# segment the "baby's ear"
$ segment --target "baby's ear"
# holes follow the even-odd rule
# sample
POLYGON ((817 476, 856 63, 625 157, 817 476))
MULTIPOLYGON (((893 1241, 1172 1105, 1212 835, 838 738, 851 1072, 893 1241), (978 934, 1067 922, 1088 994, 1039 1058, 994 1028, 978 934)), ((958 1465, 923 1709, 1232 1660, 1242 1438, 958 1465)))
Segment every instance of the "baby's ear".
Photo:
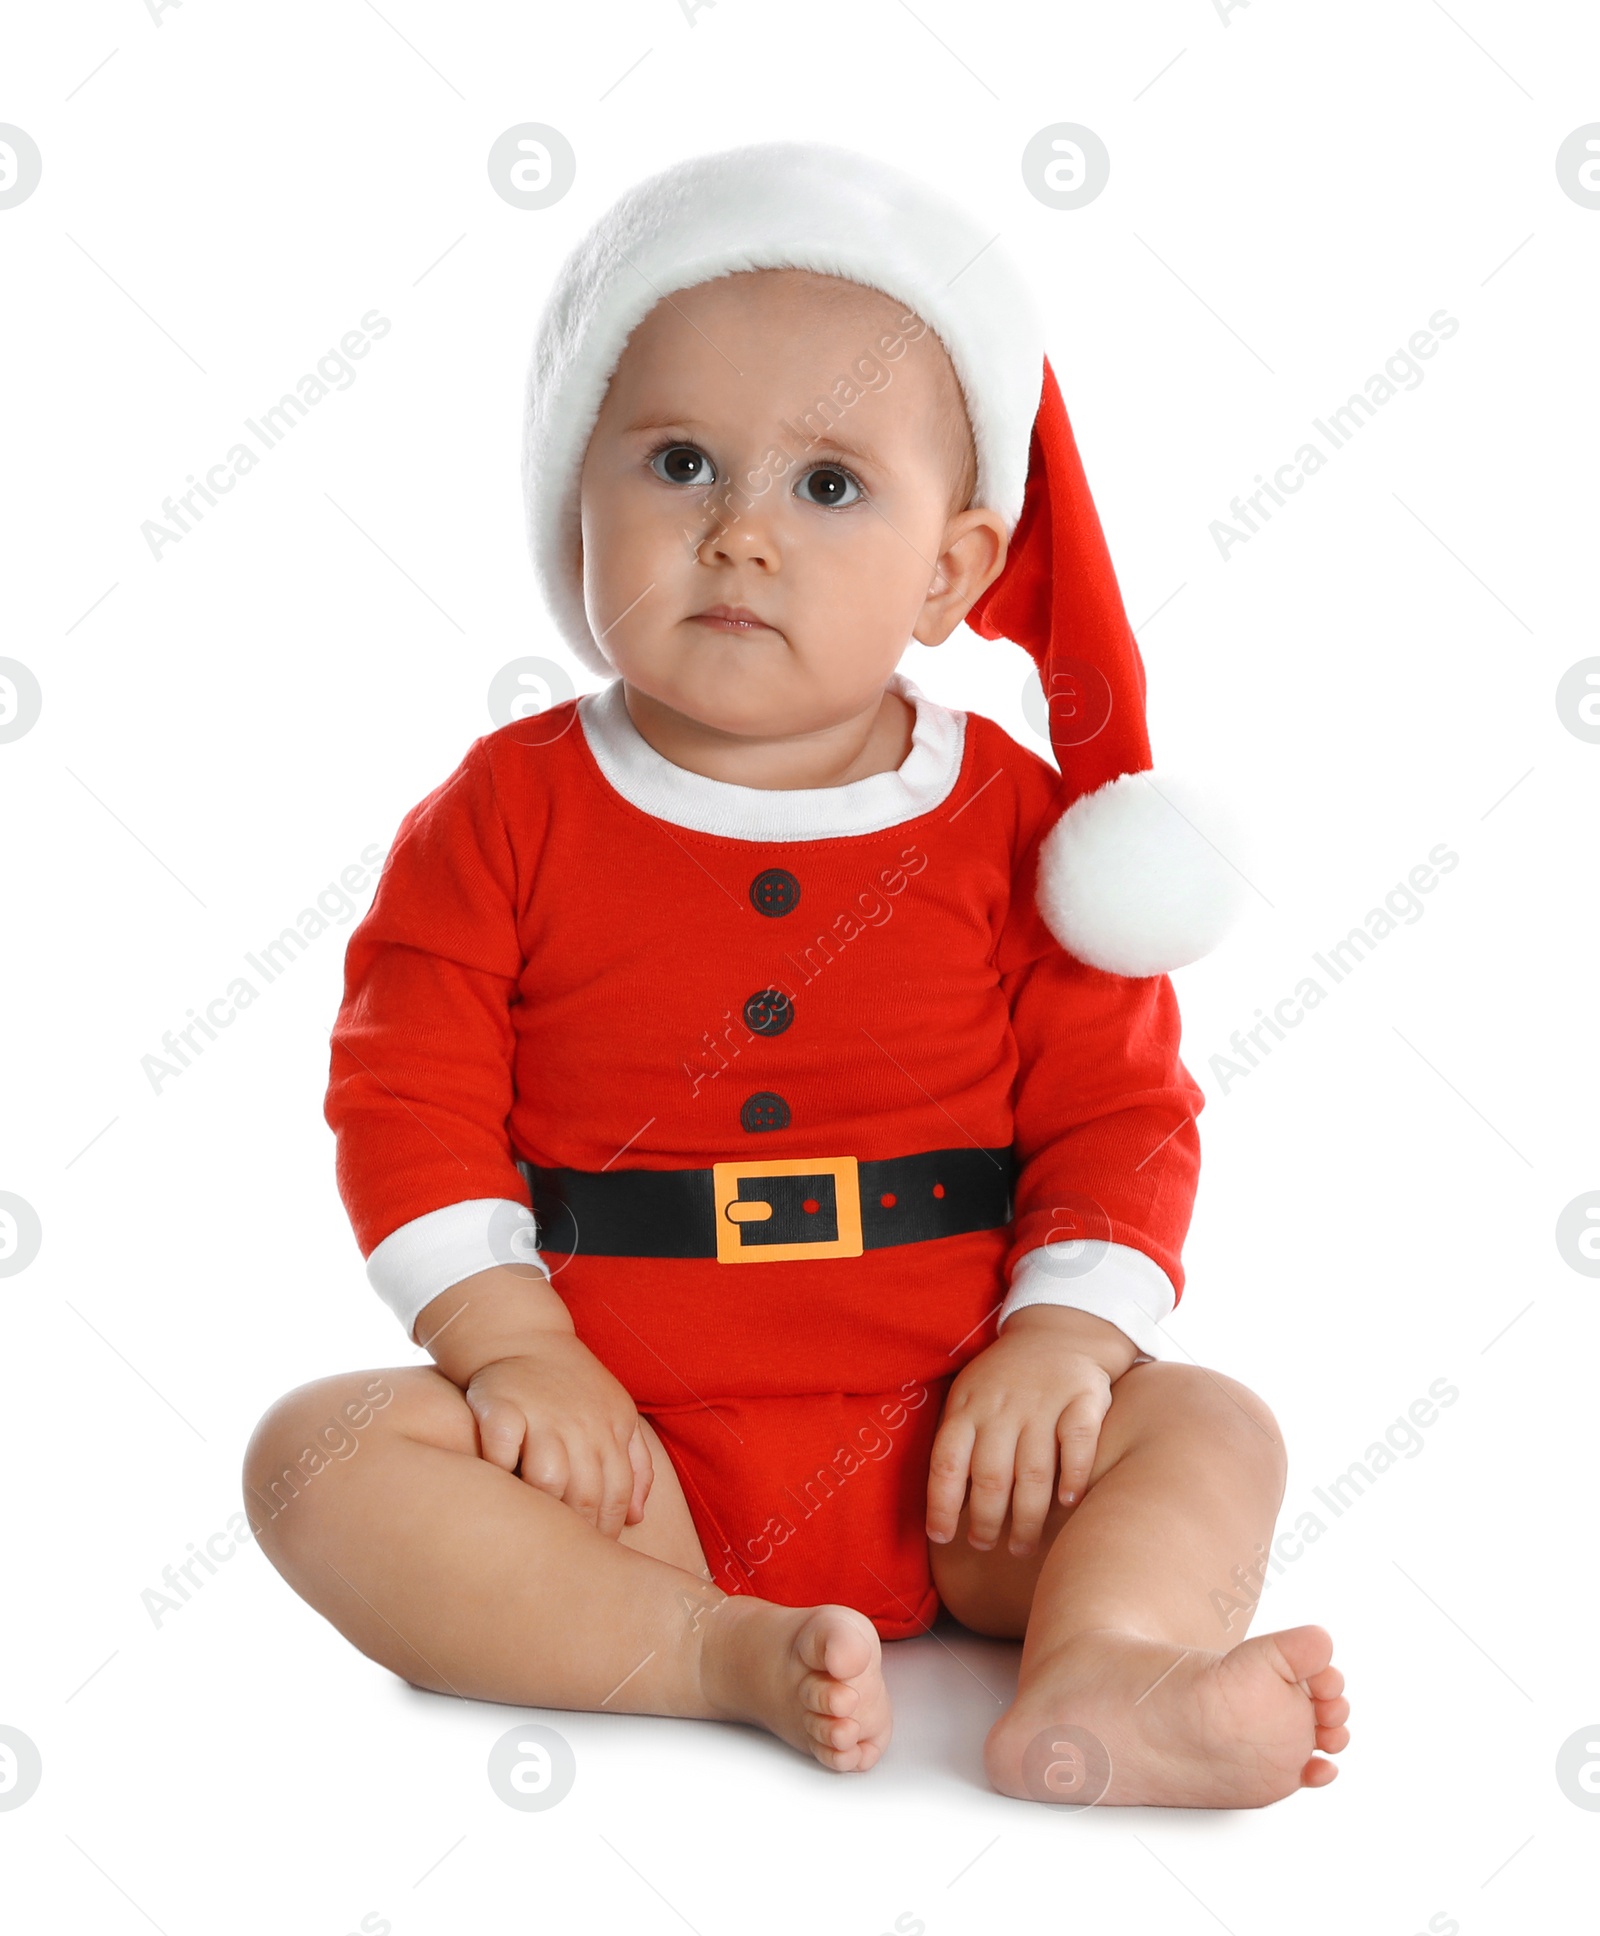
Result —
POLYGON ((912 634, 917 641, 930 646, 944 642, 985 589, 997 578, 1005 563, 1009 537, 1007 526, 998 513, 986 508, 970 508, 954 515, 948 522, 925 604, 912 634))

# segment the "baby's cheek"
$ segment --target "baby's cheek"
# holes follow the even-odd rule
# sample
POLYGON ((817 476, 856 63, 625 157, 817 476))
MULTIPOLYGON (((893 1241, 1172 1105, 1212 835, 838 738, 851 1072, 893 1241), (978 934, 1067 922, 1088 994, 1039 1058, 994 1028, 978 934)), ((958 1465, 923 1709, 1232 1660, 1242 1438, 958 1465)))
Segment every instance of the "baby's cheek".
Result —
POLYGON ((593 629, 604 632, 603 644, 648 634, 671 603, 670 592, 676 578, 693 562, 689 537, 674 523, 664 523, 659 515, 597 516, 585 530, 582 552, 582 580, 593 629))

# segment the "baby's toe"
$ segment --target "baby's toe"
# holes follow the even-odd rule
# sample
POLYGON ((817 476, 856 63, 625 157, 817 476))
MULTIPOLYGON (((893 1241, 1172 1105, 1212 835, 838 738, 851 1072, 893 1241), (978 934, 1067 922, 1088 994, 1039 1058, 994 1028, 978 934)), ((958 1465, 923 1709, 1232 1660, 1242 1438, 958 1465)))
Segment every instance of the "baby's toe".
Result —
POLYGON ((830 1750, 820 1749, 816 1751, 825 1766, 832 1772, 860 1772, 862 1766, 861 1751, 857 1746, 842 1750, 830 1750))
POLYGON ((875 1756, 868 1754, 866 1745, 858 1741, 853 1741, 843 1747, 831 1746, 824 1743, 812 1743, 811 1753, 823 1767, 832 1772, 859 1772, 871 1764, 875 1756))
POLYGON ((864 1673, 872 1666, 878 1651, 876 1633, 865 1617, 843 1607, 826 1607, 809 1621, 799 1637, 800 1658, 807 1667, 841 1681, 851 1680, 864 1673))
POLYGON ((853 1684, 840 1681, 825 1673, 808 1673, 800 1684, 800 1697, 803 1705, 812 1712, 821 1715, 843 1716, 853 1714, 860 1702, 860 1690, 853 1684))
POLYGON ((859 1725, 850 1717, 835 1717, 813 1714, 806 1717, 804 1725, 810 1738, 825 1748, 844 1750, 855 1746, 859 1738, 859 1725))

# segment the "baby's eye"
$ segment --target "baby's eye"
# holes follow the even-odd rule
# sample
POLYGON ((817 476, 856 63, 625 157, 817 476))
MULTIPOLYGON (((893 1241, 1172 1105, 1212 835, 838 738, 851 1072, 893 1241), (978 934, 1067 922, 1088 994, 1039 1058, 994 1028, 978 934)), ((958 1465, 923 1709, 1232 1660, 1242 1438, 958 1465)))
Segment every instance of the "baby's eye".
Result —
POLYGON ((715 480, 714 468, 705 454, 692 445, 677 444, 664 447, 652 455, 650 462, 654 473, 669 483, 691 485, 705 485, 715 480))
POLYGON ((828 508, 858 501, 862 495, 858 482, 850 473, 837 466, 819 466, 804 474, 796 483, 796 493, 805 501, 828 508))

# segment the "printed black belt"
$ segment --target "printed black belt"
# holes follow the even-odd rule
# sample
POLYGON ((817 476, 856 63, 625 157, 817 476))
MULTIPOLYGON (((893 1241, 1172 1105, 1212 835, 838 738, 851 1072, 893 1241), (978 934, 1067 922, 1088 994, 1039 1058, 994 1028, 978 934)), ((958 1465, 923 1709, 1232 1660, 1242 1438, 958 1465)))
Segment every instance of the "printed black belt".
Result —
POLYGON ((529 1190, 539 1247, 563 1254, 766 1261, 860 1255, 863 1251, 994 1228, 1011 1220, 1012 1149, 963 1147, 862 1162, 852 1156, 720 1162, 704 1168, 585 1171, 517 1163, 529 1190))

